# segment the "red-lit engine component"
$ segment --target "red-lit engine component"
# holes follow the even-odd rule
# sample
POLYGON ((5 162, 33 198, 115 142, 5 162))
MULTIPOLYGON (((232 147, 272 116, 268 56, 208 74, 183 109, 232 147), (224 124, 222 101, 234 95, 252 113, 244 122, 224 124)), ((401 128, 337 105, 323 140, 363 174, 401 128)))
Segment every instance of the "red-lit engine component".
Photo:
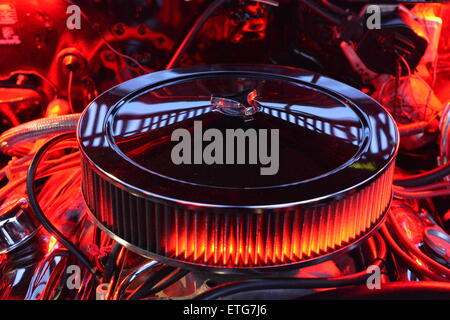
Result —
POLYGON ((390 203, 393 168, 398 143, 397 128, 388 113, 373 100, 357 90, 336 81, 300 70, 265 66, 240 66, 236 67, 199 67, 159 72, 131 80, 108 91, 92 103, 82 116, 78 129, 78 137, 83 158, 83 192, 85 201, 98 225, 116 240, 139 253, 173 265, 203 266, 237 270, 289 266, 321 260, 355 244, 373 231, 382 219, 390 203), (173 161, 173 150, 181 142, 172 138, 176 129, 193 137, 188 141, 192 151, 182 149, 185 162, 173 161), (205 161, 206 148, 213 141, 204 137, 207 131, 215 133, 214 162, 205 161), (272 139, 265 148, 270 151, 270 164, 262 155, 263 131, 270 137, 277 131, 279 140, 272 139), (229 148, 228 131, 248 133, 239 149, 239 136, 233 137, 233 148, 229 148), (237 162, 235 150, 247 151, 245 161, 237 162), (251 161, 252 151, 258 150, 259 161, 251 161), (273 169, 270 174, 262 174, 262 168, 273 169), (251 132, 259 134, 252 140, 251 132))

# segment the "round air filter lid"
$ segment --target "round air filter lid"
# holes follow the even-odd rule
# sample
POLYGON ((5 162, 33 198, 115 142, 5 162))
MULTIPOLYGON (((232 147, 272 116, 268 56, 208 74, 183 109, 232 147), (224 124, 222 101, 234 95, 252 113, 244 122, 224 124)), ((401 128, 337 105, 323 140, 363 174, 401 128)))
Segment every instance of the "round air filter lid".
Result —
POLYGON ((357 90, 327 78, 296 70, 267 67, 210 67, 161 72, 133 80, 114 88, 101 96, 85 112, 79 125, 79 139, 85 155, 103 173, 114 182, 129 187, 134 193, 187 203, 217 206, 270 206, 291 204, 335 197, 375 178, 391 161, 396 151, 397 141, 396 128, 392 120, 378 104, 357 90), (187 129, 191 134, 190 163, 175 164, 172 158, 175 146, 184 139, 172 140, 175 129, 187 129), (234 161, 227 161, 227 148, 232 142, 226 130, 255 129, 257 140, 246 137, 244 150, 238 150, 239 139, 234 140, 234 161), (210 164, 203 156, 210 141, 205 141, 203 134, 213 127, 222 133, 218 146, 223 146, 221 156, 211 152, 216 163, 210 164), (256 92, 254 103, 258 110, 249 115, 239 114, 230 116, 225 106, 221 111, 218 104, 230 101, 249 106, 245 98, 256 92), (266 157, 262 157, 256 145, 247 142, 267 143, 266 157), (275 139, 273 129, 278 130, 277 146, 270 145, 271 138, 275 139), (245 152, 245 160, 238 164, 238 152, 245 152), (259 135, 261 129, 267 129, 266 136, 259 135))
POLYGON ((78 129, 78 137, 83 157, 83 194, 89 208, 100 227, 122 243, 144 255, 175 265, 183 264, 225 268, 250 269, 292 265, 330 256, 358 242, 380 222, 390 203, 393 165, 398 143, 398 133, 393 120, 379 104, 358 90, 326 77, 296 69, 271 66, 205 66, 163 71, 136 78, 111 89, 96 99, 82 115, 78 129))

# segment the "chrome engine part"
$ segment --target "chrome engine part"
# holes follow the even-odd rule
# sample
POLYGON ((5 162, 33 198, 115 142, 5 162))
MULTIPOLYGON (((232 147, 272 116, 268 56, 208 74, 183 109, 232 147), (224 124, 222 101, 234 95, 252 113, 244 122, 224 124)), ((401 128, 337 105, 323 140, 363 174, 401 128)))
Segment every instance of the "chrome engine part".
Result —
POLYGON ((314 0, 170 0, 156 1, 88 0, 20 1, 0 1, 0 275, 0 300, 189 300, 374 299, 431 298, 450 299, 450 169, 449 158, 450 3, 388 1, 370 4, 366 1, 314 0))

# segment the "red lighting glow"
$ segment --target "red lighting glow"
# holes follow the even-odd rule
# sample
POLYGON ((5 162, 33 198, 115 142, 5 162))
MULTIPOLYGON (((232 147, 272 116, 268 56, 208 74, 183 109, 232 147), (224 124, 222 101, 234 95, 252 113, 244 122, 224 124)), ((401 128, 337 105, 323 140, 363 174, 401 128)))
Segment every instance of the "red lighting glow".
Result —
POLYGON ((141 198, 131 198, 126 191, 106 184, 95 175, 86 174, 84 178, 92 181, 84 183, 85 195, 97 194, 103 197, 126 199, 133 208, 143 208, 139 211, 131 210, 128 214, 130 222, 125 225, 119 222, 123 208, 113 208, 103 204, 115 202, 102 199, 91 199, 86 202, 96 205, 91 211, 99 213, 97 217, 104 225, 109 225, 116 234, 125 238, 128 234, 133 240, 131 244, 147 250, 157 255, 188 263, 227 268, 250 268, 275 266, 303 262, 310 259, 332 253, 356 241, 372 229, 381 219, 391 200, 392 167, 372 184, 344 199, 315 207, 284 210, 280 209, 262 214, 252 213, 241 214, 230 212, 223 214, 212 213, 201 207, 195 210, 181 209, 146 201, 141 198), (138 215, 145 215, 146 225, 138 225, 138 215), (145 228, 148 232, 141 232, 145 228))

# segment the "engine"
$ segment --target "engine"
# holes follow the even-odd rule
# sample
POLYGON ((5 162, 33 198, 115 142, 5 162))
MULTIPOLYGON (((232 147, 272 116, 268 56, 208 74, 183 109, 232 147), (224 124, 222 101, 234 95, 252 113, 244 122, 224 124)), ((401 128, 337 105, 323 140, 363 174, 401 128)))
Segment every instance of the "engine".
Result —
POLYGON ((450 299, 450 263, 449 66, 450 5, 444 3, 391 1, 373 4, 363 0, 222 0, 124 1, 120 0, 0 1, 0 162, 0 300, 192 300, 401 299, 450 299))

